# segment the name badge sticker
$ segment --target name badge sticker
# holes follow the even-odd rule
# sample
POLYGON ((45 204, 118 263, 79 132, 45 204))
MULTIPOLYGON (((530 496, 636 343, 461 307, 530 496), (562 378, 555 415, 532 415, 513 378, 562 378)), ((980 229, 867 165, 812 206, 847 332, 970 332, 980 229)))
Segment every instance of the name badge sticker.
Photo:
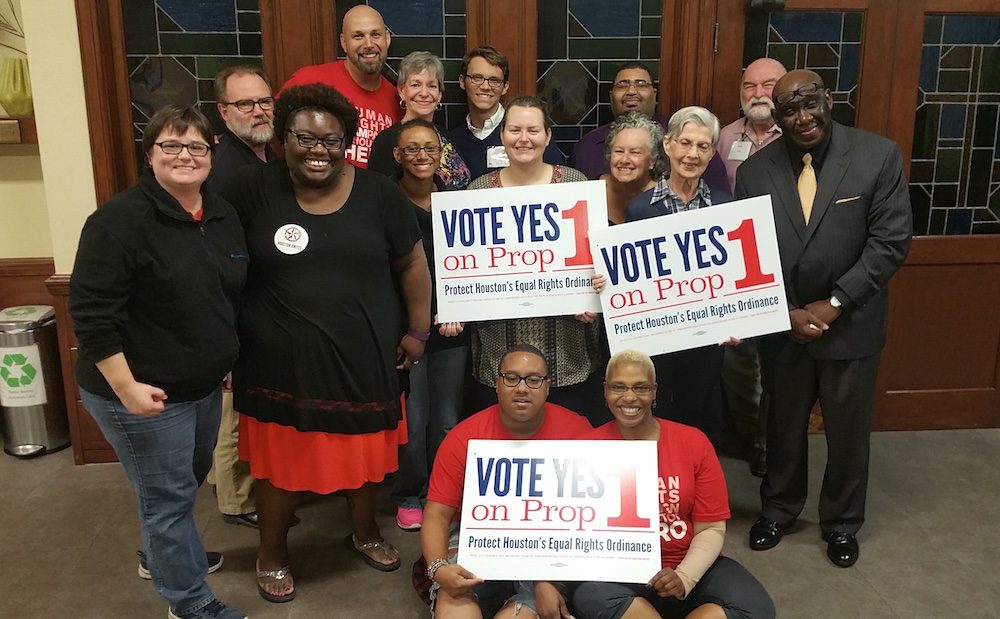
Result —
POLYGON ((277 229, 274 235, 274 244, 279 251, 287 255, 294 255, 300 253, 308 246, 309 240, 309 236, 306 230, 297 224, 285 224, 277 229))
POLYGON ((503 146, 494 146, 489 148, 488 149, 486 155, 486 164, 488 168, 504 168, 509 166, 509 159, 503 146))
POLYGON ((750 156, 751 143, 747 140, 739 140, 734 142, 728 155, 728 160, 739 161, 744 161, 750 156))

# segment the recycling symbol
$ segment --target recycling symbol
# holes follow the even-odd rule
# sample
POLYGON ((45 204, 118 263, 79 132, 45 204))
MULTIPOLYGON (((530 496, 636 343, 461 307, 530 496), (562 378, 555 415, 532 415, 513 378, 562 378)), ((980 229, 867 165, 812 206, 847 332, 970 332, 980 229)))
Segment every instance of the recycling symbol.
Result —
POLYGON ((4 355, 0 367, 0 378, 11 388, 25 387, 31 384, 37 375, 37 371, 28 361, 27 356, 17 353, 4 355))

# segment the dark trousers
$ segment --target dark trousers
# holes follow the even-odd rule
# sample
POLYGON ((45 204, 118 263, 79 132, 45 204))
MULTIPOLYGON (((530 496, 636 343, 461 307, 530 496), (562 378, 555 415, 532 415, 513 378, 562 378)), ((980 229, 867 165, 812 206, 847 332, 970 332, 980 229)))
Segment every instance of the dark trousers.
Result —
POLYGON ((656 374, 657 386, 656 407, 652 413, 658 417, 696 427, 703 431, 716 446, 720 443, 723 428, 721 375, 723 355, 723 347, 715 345, 659 355, 652 357, 656 374))
POLYGON ((856 533, 863 524, 868 476, 871 417, 879 355, 849 360, 823 360, 811 358, 804 345, 791 345, 793 353, 778 359, 768 355, 763 358, 763 389, 770 394, 767 445, 767 473, 761 484, 762 516, 788 526, 802 511, 808 491, 808 456, 807 437, 810 412, 817 399, 822 409, 828 454, 819 503, 821 531, 856 533))

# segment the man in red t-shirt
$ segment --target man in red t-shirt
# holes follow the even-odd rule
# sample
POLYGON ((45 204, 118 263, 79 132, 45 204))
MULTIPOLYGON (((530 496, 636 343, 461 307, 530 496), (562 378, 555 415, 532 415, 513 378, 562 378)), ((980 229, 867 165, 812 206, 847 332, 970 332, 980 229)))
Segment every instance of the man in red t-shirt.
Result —
MULTIPOLYGON (((479 597, 488 598, 498 586, 509 583, 486 583, 456 563, 449 563, 449 541, 451 526, 460 510, 464 485, 468 443, 472 439, 516 440, 541 439, 557 440, 578 438, 592 430, 585 418, 560 406, 546 402, 550 386, 547 366, 542 353, 532 346, 522 345, 511 348, 500 361, 496 380, 497 404, 471 416, 450 431, 439 448, 431 474, 421 533, 421 547, 428 566, 428 577, 436 583, 435 617, 442 619, 451 616, 480 617, 479 597)), ((565 594, 550 582, 535 582, 533 588, 517 582, 516 593, 504 604, 518 608, 524 604, 537 614, 539 608, 566 612, 565 594)))
POLYGON ((340 41, 347 59, 319 65, 305 66, 296 71, 285 83, 281 90, 294 86, 319 82, 334 87, 357 107, 359 114, 358 130, 353 142, 345 154, 347 160, 358 167, 367 169, 370 147, 378 133, 400 120, 402 113, 396 87, 380 74, 387 58, 391 37, 380 13, 364 4, 352 8, 345 13, 340 36, 340 41))

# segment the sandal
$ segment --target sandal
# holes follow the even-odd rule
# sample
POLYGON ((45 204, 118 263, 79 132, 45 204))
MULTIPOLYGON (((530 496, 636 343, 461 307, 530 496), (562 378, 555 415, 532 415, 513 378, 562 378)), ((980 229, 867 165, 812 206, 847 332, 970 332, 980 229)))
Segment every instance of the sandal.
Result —
POLYGON ((288 565, 276 570, 263 570, 257 569, 256 574, 258 592, 265 600, 275 603, 281 603, 288 602, 294 599, 296 595, 294 584, 290 570, 288 565), (287 589, 287 592, 283 594, 272 593, 271 591, 279 591, 287 589))
POLYGON ((400 567, 401 562, 398 550, 385 539, 358 544, 353 532, 345 538, 345 545, 350 549, 358 553, 367 564, 375 569, 386 572, 394 571, 400 567), (381 563, 372 556, 379 551, 389 557, 396 557, 392 563, 381 563))

